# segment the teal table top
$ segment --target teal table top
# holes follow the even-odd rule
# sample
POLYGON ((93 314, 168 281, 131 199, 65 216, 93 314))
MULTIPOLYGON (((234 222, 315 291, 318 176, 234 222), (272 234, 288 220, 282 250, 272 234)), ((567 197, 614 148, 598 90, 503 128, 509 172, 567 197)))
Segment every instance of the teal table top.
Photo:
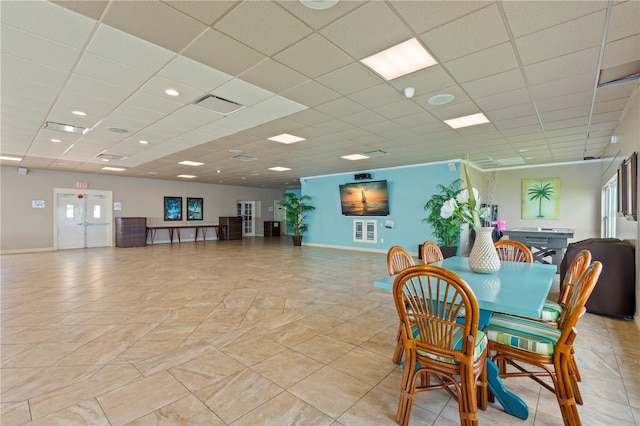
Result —
MULTIPOLYGON (((468 258, 456 256, 434 264, 452 271, 461 277, 471 287, 475 294, 480 308, 487 311, 500 312, 532 317, 539 317, 556 273, 556 265, 502 261, 500 271, 493 274, 480 274, 472 272, 468 266, 468 258)), ((388 276, 374 282, 374 287, 391 291, 395 276, 388 276)))

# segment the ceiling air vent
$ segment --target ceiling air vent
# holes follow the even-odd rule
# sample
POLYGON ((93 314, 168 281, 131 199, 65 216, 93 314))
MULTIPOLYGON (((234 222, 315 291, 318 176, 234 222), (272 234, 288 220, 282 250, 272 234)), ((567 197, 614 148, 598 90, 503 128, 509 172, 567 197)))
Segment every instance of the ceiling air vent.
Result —
POLYGON ((212 95, 208 95, 201 98, 194 103, 195 106, 215 112, 226 116, 234 113, 242 109, 246 108, 246 106, 239 104, 235 102, 212 95))
POLYGON ((83 127, 60 123, 48 121, 42 126, 47 129, 65 132, 69 133, 84 134, 89 130, 87 128, 83 127))
POLYGON ((363 153, 363 155, 367 156, 368 158, 372 158, 389 155, 390 154, 386 152, 381 150, 374 150, 376 151, 371 151, 363 153))
POLYGON ((520 157, 513 157, 511 158, 506 158, 497 160, 501 165, 505 166, 509 166, 525 164, 524 158, 520 157))
POLYGON ((243 155, 237 155, 230 158, 232 159, 245 162, 256 160, 258 159, 256 158, 243 155))
POLYGON ((485 168, 496 167, 500 166, 500 164, 492 158, 487 156, 488 157, 484 157, 473 159, 471 161, 472 163, 481 168, 485 168))
POLYGON ((124 159, 126 157, 114 154, 103 153, 96 155, 96 158, 98 158, 102 160, 112 161, 116 161, 124 159))

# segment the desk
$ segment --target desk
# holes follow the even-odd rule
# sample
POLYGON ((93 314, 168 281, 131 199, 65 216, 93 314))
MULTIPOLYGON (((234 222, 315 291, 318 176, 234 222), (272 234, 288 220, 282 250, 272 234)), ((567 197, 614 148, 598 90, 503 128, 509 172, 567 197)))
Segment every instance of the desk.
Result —
POLYGON ((147 235, 150 235, 150 244, 153 244, 157 230, 164 229, 168 230, 170 239, 170 243, 173 243, 174 234, 176 234, 179 243, 181 243, 180 229, 190 228, 195 230, 195 234, 194 242, 197 241, 200 230, 202 230, 203 242, 206 242, 206 238, 207 228, 215 228, 219 240, 226 240, 226 225, 203 224, 191 225, 178 224, 176 225, 155 225, 146 227, 147 235))
MULTIPOLYGON (((472 289, 477 298, 480 309, 479 329, 487 326, 493 312, 498 312, 535 317, 539 317, 556 273, 556 265, 502 261, 500 271, 494 274, 478 274, 471 271, 468 266, 468 258, 456 256, 432 264, 448 269, 459 275, 472 289)), ((528 417, 528 407, 519 397, 506 389, 498 375, 498 370, 496 366, 491 360, 487 360, 487 371, 489 388, 506 412, 524 420, 528 417)), ((396 276, 389 276, 384 278, 374 281, 374 287, 391 291, 396 276)))
POLYGON ((502 231, 511 239, 521 242, 528 246, 532 253, 535 261, 554 264, 559 268, 566 249, 568 245, 568 239, 573 237, 574 233, 574 229, 564 228, 543 228, 521 227, 502 231), (547 257, 551 257, 551 263, 543 259, 547 257))

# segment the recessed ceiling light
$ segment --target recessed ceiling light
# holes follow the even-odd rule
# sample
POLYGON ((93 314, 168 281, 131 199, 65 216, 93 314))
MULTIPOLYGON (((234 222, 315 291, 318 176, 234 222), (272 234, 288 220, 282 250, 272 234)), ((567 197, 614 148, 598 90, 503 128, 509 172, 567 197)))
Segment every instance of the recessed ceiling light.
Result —
POLYGON ((183 174, 179 175, 177 175, 177 177, 182 178, 192 179, 197 177, 198 176, 183 174))
POLYGON ((354 161, 357 160, 365 159, 369 158, 368 156, 361 154, 353 154, 349 155, 341 156, 341 158, 354 161))
POLYGON ((285 133, 283 134, 268 138, 268 140, 270 140, 282 143, 289 144, 297 142, 307 140, 304 138, 299 137, 289 134, 285 133))
POLYGON ((103 167, 102 170, 117 171, 123 171, 127 170, 125 168, 111 167, 103 167))
POLYGON ((315 10, 324 10, 329 8, 337 4, 338 0, 299 0, 300 3, 308 8, 315 10))
POLYGON ((2 156, 0 156, 0 160, 15 161, 22 161, 22 158, 18 157, 2 156))
POLYGON ((445 123, 454 129, 482 124, 489 122, 488 118, 482 113, 479 113, 470 115, 456 118, 448 120, 444 120, 445 123))
POLYGON ((200 162, 188 161, 182 161, 177 164, 193 166, 200 166, 204 164, 205 163, 200 162))
POLYGON ((277 166, 279 167, 272 167, 267 170, 280 171, 286 171, 291 170, 291 168, 283 167, 277 166))
POLYGON ((221 170, 218 169, 217 172, 218 174, 221 173, 221 170))
POLYGON ((149 142, 145 140, 141 140, 140 139, 139 144, 148 144, 149 142))
POLYGON ((178 96, 181 94, 176 90, 172 89, 169 89, 165 90, 165 93, 170 96, 178 96))
POLYGON ((391 80, 399 77, 428 67, 437 64, 437 61, 426 51, 422 45, 415 37, 404 42, 366 58, 362 59, 361 62, 366 65, 387 80, 391 80))
POLYGON ((102 161, 105 162, 109 162, 110 160, 106 158, 102 158, 102 161))
POLYGON ((52 142, 58 143, 62 141, 59 139, 51 139, 51 143, 52 142))
POLYGON ((451 102, 455 99, 455 96, 450 94, 441 94, 430 97, 427 101, 430 105, 432 105, 437 106, 447 104, 451 102))
POLYGON ((77 110, 73 111, 72 110, 72 114, 80 116, 86 116, 87 114, 85 112, 77 110))

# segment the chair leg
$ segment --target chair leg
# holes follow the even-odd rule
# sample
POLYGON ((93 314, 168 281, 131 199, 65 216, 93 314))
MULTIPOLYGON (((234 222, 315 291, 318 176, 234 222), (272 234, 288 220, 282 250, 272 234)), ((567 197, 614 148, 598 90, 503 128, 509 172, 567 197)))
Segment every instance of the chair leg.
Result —
POLYGON ((398 329, 397 337, 396 339, 397 343, 394 352, 392 360, 394 363, 399 365, 401 363, 404 351, 404 347, 402 339, 401 328, 401 324, 398 329))
POLYGON ((576 400, 574 396, 574 387, 572 383, 572 376, 570 364, 570 356, 561 355, 554 360, 555 378, 555 389, 558 402, 565 425, 570 426, 580 426, 581 422, 577 408, 576 400))
POLYGON ((471 368, 463 368, 461 375, 461 382, 460 387, 458 390, 458 401, 460 420, 461 425, 479 425, 478 411, 477 389, 473 372, 471 368))
MULTIPOLYGON (((478 392, 477 397, 478 408, 484 411, 487 409, 489 395, 487 379, 487 369, 484 365, 477 384, 477 388, 478 392)), ((485 363, 486 366, 486 360, 485 363)))
POLYGON ((572 347, 570 362, 571 367, 578 382, 581 382, 581 377, 575 358, 575 352, 572 347))

